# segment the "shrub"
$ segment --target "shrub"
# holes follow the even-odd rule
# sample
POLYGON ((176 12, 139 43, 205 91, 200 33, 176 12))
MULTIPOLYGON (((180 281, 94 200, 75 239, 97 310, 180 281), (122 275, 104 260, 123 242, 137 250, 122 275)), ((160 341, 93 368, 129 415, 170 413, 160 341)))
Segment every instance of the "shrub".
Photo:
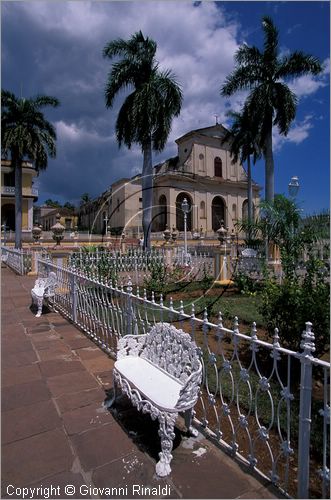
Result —
POLYGON ((262 294, 262 304, 260 310, 266 321, 268 331, 272 335, 276 326, 279 330, 279 336, 283 345, 296 351, 300 351, 301 334, 305 327, 305 322, 310 321, 313 325, 313 331, 315 335, 315 356, 319 356, 326 352, 329 344, 329 306, 330 292, 329 285, 325 278, 325 271, 322 262, 310 256, 306 266, 306 274, 302 281, 297 275, 290 279, 285 279, 283 284, 278 284, 272 279, 268 279, 265 283, 262 294))
POLYGON ((233 276, 233 280, 240 293, 249 295, 256 294, 256 293, 261 287, 260 283, 255 279, 254 279, 248 275, 248 274, 241 271, 237 271, 233 276))
POLYGON ((147 290, 151 292, 153 291, 157 293, 157 294, 161 294, 165 295, 166 291, 166 287, 168 283, 168 279, 169 273, 168 268, 161 262, 155 260, 151 260, 148 266, 149 275, 144 278, 144 285, 147 290))

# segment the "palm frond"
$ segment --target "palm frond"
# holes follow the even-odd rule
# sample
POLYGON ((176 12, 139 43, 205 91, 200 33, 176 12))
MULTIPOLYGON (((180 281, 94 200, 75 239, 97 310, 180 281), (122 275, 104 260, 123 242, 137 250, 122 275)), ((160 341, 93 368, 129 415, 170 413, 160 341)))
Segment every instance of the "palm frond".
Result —
POLYGON ((262 25, 265 37, 264 40, 264 52, 263 56, 265 61, 269 61, 269 63, 277 59, 278 45, 278 31, 272 20, 269 16, 264 16, 262 19, 262 25))
POLYGON ((273 107, 275 111, 275 116, 273 124, 278 126, 280 133, 286 136, 289 130, 291 124, 294 119, 296 114, 297 102, 297 98, 295 94, 291 91, 287 85, 283 83, 278 82, 274 84, 273 93, 273 107))
POLYGON ((279 67, 276 75, 278 79, 283 78, 291 78, 300 76, 309 73, 315 75, 319 74, 322 70, 322 66, 319 60, 315 57, 311 55, 305 54, 300 51, 296 51, 288 56, 284 56, 279 62, 279 67))

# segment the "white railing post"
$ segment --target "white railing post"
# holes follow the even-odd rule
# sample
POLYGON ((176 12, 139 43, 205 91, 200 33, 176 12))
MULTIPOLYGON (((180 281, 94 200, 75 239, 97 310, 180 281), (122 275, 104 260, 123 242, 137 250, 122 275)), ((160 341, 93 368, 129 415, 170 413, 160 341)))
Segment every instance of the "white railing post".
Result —
POLYGON ((306 322, 306 329, 302 335, 302 340, 300 346, 303 351, 300 357, 301 366, 300 389, 299 433, 298 454, 298 498, 309 498, 309 473, 310 451, 311 412, 312 382, 312 360, 314 359, 312 354, 315 350, 315 346, 314 342, 315 338, 313 332, 311 331, 312 325, 310 322, 306 322))
POLYGON ((131 279, 132 278, 128 277, 127 290, 127 308, 126 312, 127 316, 127 330, 126 334, 130 335, 131 334, 132 334, 132 307, 132 289, 133 291, 131 279))
POLYGON ((76 277, 75 273, 71 273, 71 285, 72 305, 72 318, 75 323, 77 323, 77 292, 76 281, 76 277))

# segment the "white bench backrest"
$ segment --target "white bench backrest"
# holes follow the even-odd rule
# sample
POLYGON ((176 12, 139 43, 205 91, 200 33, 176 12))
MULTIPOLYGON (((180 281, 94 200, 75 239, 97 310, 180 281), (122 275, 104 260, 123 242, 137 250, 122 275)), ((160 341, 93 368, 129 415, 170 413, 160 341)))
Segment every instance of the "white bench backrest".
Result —
POLYGON ((148 360, 179 380, 184 384, 192 373, 199 370, 201 365, 200 363, 196 345, 191 339, 190 335, 182 331, 167 323, 159 323, 152 327, 146 337, 146 343, 141 356, 148 360))
POLYGON ((45 295, 50 296, 54 295, 56 286, 57 284, 57 280, 56 273, 54 272, 50 272, 47 278, 38 278, 35 282, 34 289, 44 289, 44 291, 45 295))
POLYGON ((257 255, 257 254, 256 250, 249 248, 244 249, 241 253, 242 257, 256 257, 257 255))

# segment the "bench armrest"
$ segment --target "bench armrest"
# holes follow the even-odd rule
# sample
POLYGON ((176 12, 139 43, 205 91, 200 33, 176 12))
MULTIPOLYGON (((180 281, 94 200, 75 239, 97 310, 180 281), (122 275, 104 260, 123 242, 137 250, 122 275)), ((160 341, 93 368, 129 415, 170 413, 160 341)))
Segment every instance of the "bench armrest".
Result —
POLYGON ((118 346, 117 359, 120 359, 124 357, 129 355, 137 357, 141 355, 146 343, 146 334, 142 334, 140 335, 127 335, 121 338, 118 342, 118 346))
POLYGON ((202 368, 200 364, 199 369, 191 374, 185 383, 180 391, 179 398, 176 404, 176 408, 180 411, 190 408, 194 406, 198 398, 199 391, 202 378, 202 368))

